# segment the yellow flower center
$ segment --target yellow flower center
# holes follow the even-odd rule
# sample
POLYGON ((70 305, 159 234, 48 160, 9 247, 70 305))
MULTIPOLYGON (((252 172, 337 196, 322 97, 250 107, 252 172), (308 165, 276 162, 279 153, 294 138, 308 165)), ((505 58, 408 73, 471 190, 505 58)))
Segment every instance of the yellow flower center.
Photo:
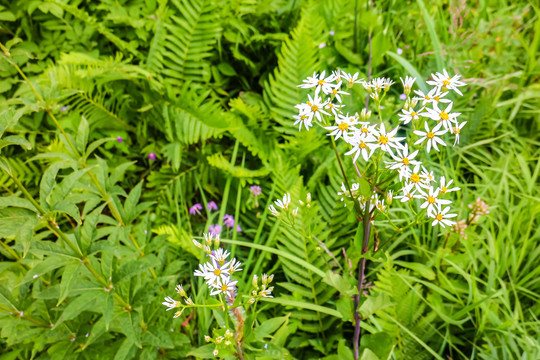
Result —
POLYGON ((440 98, 437 96, 432 99, 437 100, 435 101, 439 102, 440 98))
POLYGON ((430 204, 434 204, 436 200, 434 197, 430 196, 429 197, 428 195, 427 200, 430 204))
POLYGON ((379 140, 379 143, 382 144, 386 144, 388 141, 388 137, 383 135, 381 135, 378 140, 379 140))
POLYGON ((348 129, 348 124, 346 122, 342 122, 344 123, 340 123, 338 126, 338 129, 343 131, 348 129))
POLYGON ((459 134, 460 133, 460 129, 457 127, 455 127, 454 130, 454 134, 459 134))
POLYGON ((334 104, 332 103, 328 103, 329 108, 333 108, 334 106, 334 104))
POLYGON ((213 273, 217 276, 219 276, 221 274, 221 270, 219 269, 215 269, 213 273))
POLYGON ((443 110, 440 114, 440 119, 444 120, 448 120, 449 119, 449 115, 445 112, 443 110))
POLYGON ((384 209, 382 204, 379 204, 378 206, 379 210, 383 211, 383 209, 384 209))
POLYGON ((448 80, 444 80, 443 83, 444 86, 449 86, 450 84, 449 78, 448 80))
POLYGON ((412 194, 410 193, 409 192, 406 196, 410 199, 412 200, 413 198, 412 194))
POLYGON ((361 141, 359 145, 359 148, 363 149, 367 147, 365 143, 362 141, 361 141))
POLYGON ((368 133, 368 129, 364 127, 364 128, 361 129, 361 132, 364 133, 368 133))
POLYGON ((428 138, 430 139, 434 138, 435 134, 432 132, 428 132, 427 135, 428 138))
POLYGON ((319 80, 318 83, 318 85, 322 85, 326 82, 323 80, 319 80))
POLYGON ((335 96, 338 92, 338 90, 337 89, 333 89, 332 92, 335 96))
POLYGON ((427 95, 425 95, 425 99, 428 100, 431 98, 427 95))
POLYGON ((225 284, 221 286, 221 290, 224 292, 228 290, 227 284, 226 286, 225 284))
POLYGON ((313 105, 311 108, 312 111, 314 112, 318 111, 318 106, 317 105, 313 105))
POLYGON ((417 174, 413 173, 410 178, 410 181, 414 183, 418 183, 420 180, 420 176, 417 174))
POLYGON ((417 113, 413 111, 414 112, 411 112, 410 116, 413 117, 417 116, 418 114, 417 113))
POLYGON ((308 116, 302 115, 301 116, 301 120, 305 120, 307 117, 308 116))
POLYGON ((442 214, 437 214, 436 217, 437 220, 440 221, 444 218, 443 217, 442 214))
POLYGON ((309 102, 305 102, 310 106, 312 106, 311 102, 307 101, 309 102))
POLYGON ((442 192, 445 193, 446 193, 447 189, 448 191, 447 187, 444 187, 444 185, 441 189, 442 192))
POLYGON ((409 163, 410 163, 408 158, 403 158, 403 160, 402 160, 404 164, 405 165, 409 165, 409 163))

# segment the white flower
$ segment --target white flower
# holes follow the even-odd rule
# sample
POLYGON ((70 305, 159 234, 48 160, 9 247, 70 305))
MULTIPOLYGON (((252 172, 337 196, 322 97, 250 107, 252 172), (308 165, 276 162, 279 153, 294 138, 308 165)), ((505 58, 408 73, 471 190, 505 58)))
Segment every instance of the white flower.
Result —
POLYGON ((419 96, 413 98, 413 100, 422 101, 423 101, 422 105, 424 106, 431 103, 438 104, 439 102, 444 103, 451 103, 451 100, 443 98, 449 93, 442 93, 440 89, 438 88, 434 88, 431 90, 426 94, 425 95, 422 91, 416 90, 413 92, 419 96))
POLYGON ((405 183, 405 184, 401 190, 403 193, 403 195, 396 196, 393 198, 398 199, 403 203, 408 201, 412 201, 415 198, 419 198, 420 195, 414 195, 417 190, 417 189, 414 183, 405 183))
POLYGON ((211 285, 214 289, 215 290, 211 291, 210 295, 215 295, 223 293, 229 293, 233 292, 238 281, 233 281, 231 278, 227 277, 228 278, 223 278, 219 279, 216 283, 211 284, 211 285))
POLYGON ((181 304, 180 302, 175 300, 170 297, 168 297, 164 298, 165 302, 161 303, 164 305, 168 307, 169 308, 165 310, 168 311, 181 306, 181 304))
POLYGON ((280 215, 280 214, 273 205, 270 205, 268 209, 269 209, 269 210, 274 216, 279 217, 280 215))
POLYGON ((454 103, 450 103, 445 110, 440 110, 436 104, 433 109, 427 108, 424 116, 430 117, 431 119, 442 122, 443 125, 446 130, 451 130, 453 124, 457 122, 456 118, 462 113, 450 113, 454 103))
POLYGON ((374 143, 378 140, 374 136, 368 133, 364 133, 361 131, 348 138, 347 137, 346 141, 354 147, 351 150, 345 153, 345 155, 350 155, 355 154, 353 158, 353 162, 357 162, 356 161, 361 154, 365 161, 368 161, 373 154, 374 150, 379 146, 374 143))
POLYGON ((435 210, 431 215, 430 217, 434 218, 434 222, 433 220, 432 225, 433 226, 440 224, 444 229, 445 225, 449 226, 453 225, 456 221, 449 220, 447 219, 452 218, 457 216, 457 214, 447 214, 451 207, 447 207, 443 210, 442 211, 440 206, 435 209, 435 210))
POLYGON ((208 262, 204 264, 199 264, 200 270, 194 270, 194 276, 198 276, 203 277, 208 285, 211 285, 221 279, 229 278, 230 274, 229 273, 229 263, 222 266, 213 258, 211 258, 211 262, 208 262))
POLYGON ((279 207, 284 210, 287 210, 289 205, 291 201, 290 193, 286 193, 283 198, 283 200, 282 200, 279 199, 273 202, 279 207))
POLYGON ((298 85, 298 87, 305 88, 309 88, 316 87, 315 92, 315 96, 316 98, 320 91, 322 89, 325 94, 329 94, 333 87, 332 83, 335 79, 334 75, 331 75, 325 78, 325 70, 319 76, 314 72, 313 76, 306 79, 308 80, 303 80, 304 84, 298 85))
MULTIPOLYGON (((421 163, 419 161, 413 160, 418 154, 418 149, 410 154, 409 153, 408 146, 409 145, 405 144, 402 150, 396 149, 396 156, 392 153, 390 154, 394 160, 390 162, 385 162, 389 165, 386 167, 393 170, 397 169, 400 170, 404 168, 408 168, 409 165, 416 165, 421 163)), ((400 181, 402 176, 400 171, 400 181)))
POLYGON ((446 130, 439 131, 443 123, 440 123, 431 130, 429 128, 427 122, 424 123, 426 132, 420 131, 414 131, 414 135, 415 134, 422 137, 413 144, 418 145, 422 143, 427 139, 427 152, 430 152, 432 146, 437 151, 439 151, 437 144, 438 143, 444 146, 446 146, 443 140, 437 137, 443 135, 448 131, 446 130))
POLYGON ((353 125, 357 123, 356 118, 347 114, 347 116, 342 115, 338 115, 334 118, 337 124, 338 125, 334 126, 325 127, 325 129, 332 132, 327 136, 335 136, 335 140, 336 140, 343 136, 344 137, 349 134, 349 132, 357 130, 353 125))
MULTIPOLYGON (((359 184, 357 183, 353 183, 351 186, 351 192, 349 192, 344 183, 342 183, 341 188, 342 192, 338 192, 337 194, 338 196, 342 196, 351 197, 355 196, 355 192, 359 189, 359 184)), ((344 201, 344 197, 342 197, 340 201, 344 201)))
POLYGON ((339 111, 340 114, 341 113, 340 108, 344 107, 346 105, 343 105, 335 104, 330 101, 328 101, 326 105, 325 104, 324 109, 329 110, 331 111, 334 116, 337 116, 339 111))
POLYGON ((184 290, 182 285, 178 284, 176 287, 176 289, 177 293, 184 297, 186 297, 186 293, 185 290, 184 290))
POLYGON ((454 127, 452 127, 452 132, 455 136, 455 140, 454 145, 455 147, 456 143, 459 144, 459 134, 462 128, 466 125, 467 121, 465 121, 454 127))
POLYGON ((408 109, 410 110, 402 109, 402 114, 398 114, 400 118, 399 120, 404 122, 404 124, 408 124, 411 120, 418 120, 420 116, 424 114, 420 112, 425 109, 423 107, 419 110, 418 111, 414 110, 412 107, 408 109))
POLYGON ((441 176, 440 181, 440 187, 441 193, 445 194, 445 193, 457 191, 462 190, 458 187, 450 188, 451 184, 453 183, 453 179, 450 179, 447 184, 444 176, 441 176))
POLYGON ((449 200, 441 199, 438 198, 440 190, 438 187, 435 191, 433 187, 430 187, 427 193, 419 189, 420 195, 421 193, 421 198, 425 200, 425 202, 421 204, 420 208, 424 209, 427 208, 427 213, 430 217, 436 209, 436 207, 440 207, 442 205, 447 205, 453 203, 449 200))
POLYGON ((434 181, 433 171, 428 171, 423 165, 422 168, 422 172, 420 176, 426 185, 431 186, 430 184, 433 180, 434 181))
POLYGON ((211 253, 210 255, 211 259, 214 259, 220 263, 224 263, 231 253, 222 248, 218 248, 218 249, 211 253))
POLYGON ((266 289, 266 286, 263 286, 263 288, 259 293, 260 296, 263 297, 269 298, 273 298, 273 296, 271 294, 272 290, 273 292, 274 287, 272 286, 266 289))
POLYGON ((312 124, 312 120, 310 120, 308 116, 304 113, 300 113, 299 115, 295 115, 292 117, 296 120, 293 125, 295 125, 299 124, 299 130, 300 132, 303 124, 307 130, 309 131, 309 128, 313 126, 312 124))
POLYGON ((404 174, 403 176, 407 178, 408 182, 412 184, 419 190, 423 187, 426 187, 426 185, 422 178, 420 174, 420 164, 416 164, 412 171, 410 169, 406 168, 402 168, 401 171, 405 173, 404 174))
POLYGON ((405 80, 400 77, 400 79, 403 85, 405 95, 409 95, 411 91, 411 89, 416 79, 409 76, 406 76, 405 80))
POLYGON ((342 82, 341 80, 335 87, 331 89, 331 94, 337 99, 340 104, 342 101, 340 94, 345 95, 350 95, 350 94, 344 91, 340 90, 342 82))
MULTIPOLYGON (((316 95, 313 99, 309 93, 308 96, 309 101, 305 103, 294 106, 299 109, 301 114, 307 116, 307 119, 302 120, 305 122, 309 122, 309 126, 311 126, 312 121, 315 116, 321 123, 322 120, 321 113, 327 115, 331 115, 327 112, 323 110, 327 102, 322 102, 322 99, 316 95)), ((299 121, 297 118, 297 122, 299 121)))
POLYGON ((372 199, 372 201, 374 200, 375 206, 379 211, 384 212, 386 211, 385 202, 385 201, 383 198, 382 200, 377 197, 378 198, 372 199))
POLYGON ((400 126, 398 126, 388 133, 386 132, 384 123, 381 123, 378 130, 374 130, 375 135, 377 139, 378 147, 382 150, 386 152, 392 153, 391 147, 396 149, 404 147, 399 141, 406 139, 403 137, 395 137, 396 134, 400 126))
POLYGON ((213 355, 215 356, 218 356, 219 352, 217 348, 213 351, 213 355))
POLYGON ((347 73, 343 71, 342 70, 342 74, 343 78, 347 81, 347 85, 348 87, 352 87, 355 84, 361 84, 363 80, 362 79, 358 79, 359 74, 358 72, 353 75, 347 73))
POLYGON ((443 73, 437 73, 432 75, 433 80, 425 82, 430 85, 436 86, 441 89, 453 90, 457 93, 462 96, 463 95, 457 87, 466 86, 466 83, 459 81, 462 76, 457 74, 452 77, 450 77, 447 71, 443 68, 443 73))

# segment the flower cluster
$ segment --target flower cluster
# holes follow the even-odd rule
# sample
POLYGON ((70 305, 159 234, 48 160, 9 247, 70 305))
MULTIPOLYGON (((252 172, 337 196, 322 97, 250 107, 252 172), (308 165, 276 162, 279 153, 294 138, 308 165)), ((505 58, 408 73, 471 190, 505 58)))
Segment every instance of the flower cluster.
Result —
POLYGON ((254 304, 257 299, 263 297, 270 298, 274 297, 271 294, 274 288, 273 286, 267 286, 273 281, 274 275, 263 274, 261 277, 261 285, 259 288, 259 280, 257 275, 253 275, 252 284, 253 289, 251 293, 251 298, 249 299, 249 303, 254 304))
MULTIPOLYGON (((307 131, 315 124, 325 129, 336 141, 341 139, 350 145, 350 150, 344 154, 351 157, 355 165, 360 157, 367 162, 376 155, 376 164, 386 155, 389 161, 385 161, 387 169, 396 173, 402 183, 401 191, 402 195, 395 197, 402 202, 411 201, 416 198, 422 200, 421 209, 425 209, 428 216, 433 219, 432 225, 451 225, 455 222, 450 219, 458 215, 449 213, 450 207, 443 207, 452 201, 443 197, 450 192, 460 190, 456 187, 451 188, 452 179, 446 180, 444 176, 435 179, 433 172, 427 169, 419 158, 419 153, 424 147, 428 153, 432 150, 439 151, 441 146, 447 146, 448 141, 444 138, 448 134, 454 137, 454 147, 459 141, 459 135, 466 122, 458 122, 459 113, 452 112, 453 102, 447 98, 451 90, 462 96, 459 87, 467 85, 460 81, 460 74, 450 77, 446 69, 441 73, 432 74, 432 80, 426 82, 434 87, 426 94, 418 90, 414 90, 415 96, 411 97, 416 79, 408 76, 401 80, 405 97, 405 102, 399 114, 399 122, 406 126, 401 130, 406 131, 411 127, 413 139, 398 135, 401 126, 390 127, 383 122, 381 114, 381 101, 395 82, 386 78, 376 78, 368 82, 358 78, 358 73, 353 75, 337 70, 327 77, 325 72, 308 77, 299 87, 314 90, 314 95, 308 94, 308 102, 296 105, 299 114, 294 116, 300 131, 304 126, 307 131), (344 112, 343 98, 355 84, 361 84, 374 102, 378 110, 379 122, 374 124, 369 121, 372 113, 367 108, 353 115, 344 112)), ((342 191, 337 195, 358 199, 363 211, 369 202, 370 211, 374 208, 384 212, 391 201, 393 195, 387 193, 380 199, 376 189, 372 197, 360 196, 359 184, 352 184, 350 189, 342 185, 342 191)), ((290 197, 279 200, 275 204, 286 211, 290 197)), ((280 212, 271 205, 270 210, 274 215, 279 216, 280 212)))

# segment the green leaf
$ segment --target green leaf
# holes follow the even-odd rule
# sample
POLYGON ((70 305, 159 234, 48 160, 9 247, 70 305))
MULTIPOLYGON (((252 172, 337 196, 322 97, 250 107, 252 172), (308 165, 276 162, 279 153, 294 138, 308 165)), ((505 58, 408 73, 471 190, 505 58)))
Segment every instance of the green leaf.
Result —
POLYGON ((139 201, 142 189, 142 182, 139 182, 130 192, 124 204, 125 218, 124 220, 126 224, 130 224, 134 220, 136 211, 136 206, 139 201))
POLYGON ((341 313, 336 310, 326 307, 310 303, 292 300, 287 299, 283 298, 261 298, 260 301, 274 303, 279 304, 283 306, 290 306, 294 307, 307 309, 318 312, 324 313, 338 318, 342 318, 341 313))
POLYGON ((403 66, 410 76, 415 77, 416 79, 416 83, 419 87, 422 92, 426 93, 428 92, 428 88, 423 78, 413 65, 409 62, 403 57, 393 52, 388 51, 385 53, 394 59, 403 66))
POLYGON ((436 276, 435 272, 432 269, 432 268, 423 264, 415 262, 397 261, 395 261, 395 264, 403 267, 408 268, 414 271, 425 278, 429 280, 434 280, 436 276))
POLYGON ((64 321, 76 318, 79 314, 85 311, 89 310, 95 312, 103 312, 103 309, 96 308, 96 302, 99 297, 106 296, 105 290, 91 290, 80 295, 74 299, 67 305, 59 319, 55 325, 56 327, 64 321))
POLYGON ((131 339, 129 338, 125 338, 118 350, 114 358, 114 360, 119 360, 130 359, 134 357, 136 353, 136 349, 135 345, 131 339))
POLYGON ((69 295, 70 291, 76 283, 78 278, 77 274, 81 266, 82 266, 80 262, 76 262, 78 263, 74 263, 66 265, 63 272, 62 277, 60 284, 60 295, 58 301, 56 305, 58 307, 69 295))
POLYGON ((378 358, 383 359, 388 359, 395 345, 395 340, 388 334, 384 332, 378 332, 373 334, 364 334, 361 338, 361 348, 368 349, 372 351, 378 358))
POLYGON ((370 197, 372 193, 370 184, 363 178, 359 178, 361 179, 358 179, 360 193, 363 197, 368 198, 370 197))
MULTIPOLYGON (((338 355, 341 360, 354 360, 354 356, 352 351, 346 344, 346 343, 345 339, 340 339, 339 343, 338 344, 338 355)), ((362 338, 365 336, 364 334, 362 338)))
POLYGON ((47 258, 43 261, 37 264, 35 267, 28 271, 26 275, 20 285, 21 285, 33 280, 33 279, 48 273, 49 272, 59 268, 75 262, 73 258, 62 257, 58 256, 52 256, 47 258))
POLYGON ((25 208, 32 211, 37 212, 37 210, 33 204, 29 200, 13 195, 9 195, 11 196, 4 197, 0 197, 0 208, 10 207, 14 207, 25 208))
POLYGON ((273 318, 265 321, 254 329, 254 335, 258 340, 263 341, 265 337, 270 337, 272 333, 273 333, 285 323, 288 321, 290 314, 286 316, 273 318))
POLYGON ((78 129, 77 135, 76 138, 76 145, 80 152, 84 155, 86 147, 88 141, 89 131, 89 126, 88 122, 85 117, 86 116, 82 116, 81 119, 78 129))
POLYGON ((17 310, 18 309, 17 304, 16 306, 17 302, 12 296, 10 291, 2 285, 0 283, 0 301, 5 304, 9 305, 13 310, 17 310))
POLYGON ((364 319, 382 309, 390 306, 395 305, 389 295, 381 292, 376 295, 370 295, 364 302, 360 307, 359 312, 364 319))
POLYGON ((323 282, 337 289, 341 293, 346 296, 352 296, 358 293, 357 289, 354 284, 351 284, 338 274, 334 273, 330 270, 327 270, 324 279, 323 277, 323 282))
POLYGON ((365 348, 363 352, 361 357, 360 360, 381 360, 374 352, 369 349, 365 348))
POLYGON ((40 204, 44 209, 50 210, 49 202, 48 200, 56 183, 55 179, 59 170, 63 168, 67 167, 67 163, 57 162, 51 165, 44 173, 41 179, 40 188, 40 204))
POLYGON ((192 356, 198 358, 207 359, 214 358, 213 352, 216 347, 216 345, 212 344, 208 344, 200 347, 191 351, 186 355, 188 356, 192 356))

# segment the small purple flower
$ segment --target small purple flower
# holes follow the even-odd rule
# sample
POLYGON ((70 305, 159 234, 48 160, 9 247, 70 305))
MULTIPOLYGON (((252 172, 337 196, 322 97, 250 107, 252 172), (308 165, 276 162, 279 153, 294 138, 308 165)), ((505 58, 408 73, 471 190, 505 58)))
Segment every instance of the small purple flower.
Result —
POLYGON ((224 221, 223 224, 228 227, 233 228, 235 224, 234 216, 226 214, 224 217, 224 221))
POLYGON ((407 99, 407 95, 403 93, 404 94, 401 94, 399 98, 402 100, 406 100, 407 99))
POLYGON ((68 110, 70 108, 67 106, 62 106, 61 108, 61 112, 62 110, 63 112, 68 110))
POLYGON ((199 214, 200 216, 200 210, 202 210, 202 205, 199 203, 198 203, 194 205, 189 209, 189 213, 192 215, 199 214))
POLYGON ((403 51, 403 49, 399 48, 397 48, 397 53, 398 55, 402 55, 403 51))
POLYGON ((121 136, 117 136, 117 140, 120 144, 121 142, 122 144, 123 140, 121 136))
POLYGON ((262 192, 260 186, 254 185, 250 187, 250 191, 252 195, 253 196, 257 196, 262 194, 262 192))
POLYGON ((156 154, 153 152, 152 152, 148 154, 148 158, 150 161, 154 161, 156 158, 156 154))
POLYGON ((210 225, 209 228, 209 233, 215 236, 219 235, 221 233, 222 229, 222 227, 220 225, 216 224, 214 225, 210 225))
POLYGON ((333 30, 332 29, 329 33, 330 36, 334 36, 335 35, 335 31, 333 30))
POLYGON ((238 224, 236 230, 238 233, 242 232, 242 230, 238 224))
POLYGON ((326 47, 326 43, 322 43, 319 45, 319 49, 321 49, 325 47, 326 47))
POLYGON ((207 209, 211 211, 213 210, 216 211, 218 210, 217 204, 213 201, 210 201, 207 205, 207 209))

